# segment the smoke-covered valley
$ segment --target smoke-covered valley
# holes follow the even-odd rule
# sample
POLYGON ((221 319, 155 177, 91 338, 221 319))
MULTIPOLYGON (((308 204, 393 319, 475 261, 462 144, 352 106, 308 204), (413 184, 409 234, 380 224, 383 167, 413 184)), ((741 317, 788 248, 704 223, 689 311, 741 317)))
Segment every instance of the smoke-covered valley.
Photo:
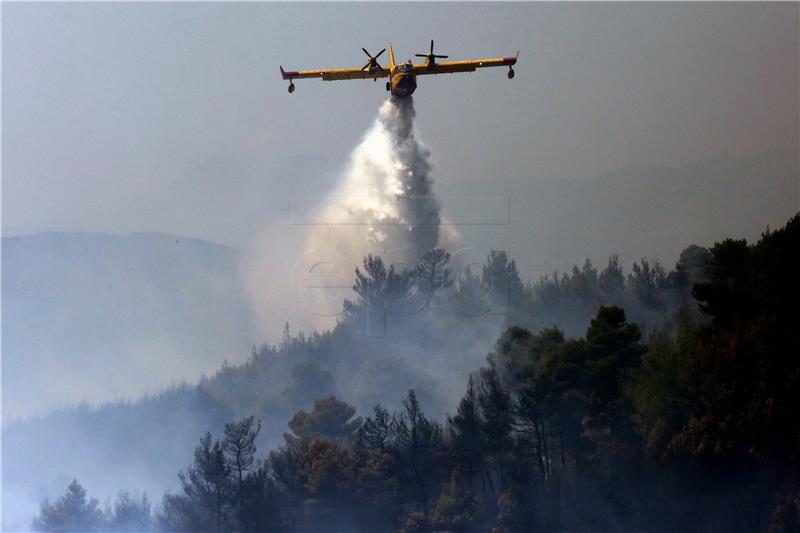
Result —
POLYGON ((283 444, 287 421, 299 410, 310 410, 315 400, 335 395, 366 416, 376 404, 400 411, 409 388, 414 390, 430 419, 442 420, 455 412, 467 382, 487 361, 505 327, 514 324, 535 332, 556 325, 570 338, 582 337, 600 305, 620 305, 647 335, 672 318, 677 309, 691 301, 691 285, 705 280, 708 247, 725 237, 756 239, 767 226, 780 227, 798 208, 798 154, 771 152, 744 158, 718 158, 678 169, 634 168, 609 176, 579 180, 491 180, 436 187, 434 159, 414 128, 413 101, 388 99, 354 154, 339 183, 325 197, 300 199, 287 232, 272 230, 241 251, 177 236, 146 234, 123 236, 54 233, 3 238, 3 530, 25 529, 45 496, 54 499, 74 477, 93 495, 111 499, 121 489, 145 490, 158 505, 163 492, 180 492, 177 470, 184 468, 204 432, 221 433, 225 424, 251 415, 262 421, 256 445, 263 452, 283 444))

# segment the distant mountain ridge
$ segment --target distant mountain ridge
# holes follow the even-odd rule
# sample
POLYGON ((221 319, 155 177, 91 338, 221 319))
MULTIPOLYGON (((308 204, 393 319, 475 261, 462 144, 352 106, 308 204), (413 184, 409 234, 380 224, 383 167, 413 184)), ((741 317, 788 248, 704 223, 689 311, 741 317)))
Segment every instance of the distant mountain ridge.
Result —
POLYGON ((139 233, 120 235, 52 232, 2 238, 3 422, 15 417, 47 412, 52 407, 86 400, 94 402, 136 397, 147 391, 154 392, 173 382, 196 379, 204 372, 213 372, 226 359, 234 362, 245 358, 251 346, 258 342, 250 310, 238 277, 239 252, 231 248, 205 241, 158 233, 139 233))
POLYGON ((756 239, 767 226, 778 227, 800 208, 800 164, 797 152, 775 150, 739 158, 722 156, 680 167, 644 166, 630 167, 595 178, 581 179, 543 179, 521 178, 467 181, 437 187, 443 199, 444 213, 456 220, 474 218, 474 214, 460 212, 459 196, 504 195, 510 199, 510 224, 506 226, 458 226, 465 246, 509 248, 523 272, 532 277, 580 264, 587 257, 602 264, 611 253, 618 253, 623 264, 629 264, 645 255, 671 264, 685 246, 692 243, 707 246, 727 237, 756 239))

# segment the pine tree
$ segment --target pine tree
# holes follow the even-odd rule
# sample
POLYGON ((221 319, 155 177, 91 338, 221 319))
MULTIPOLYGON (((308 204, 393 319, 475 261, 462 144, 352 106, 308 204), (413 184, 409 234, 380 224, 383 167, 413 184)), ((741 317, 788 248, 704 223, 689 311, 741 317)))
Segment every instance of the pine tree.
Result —
POLYGON ((244 527, 246 523, 244 512, 246 505, 246 478, 249 472, 254 467, 256 449, 255 440, 261 429, 261 421, 256 423, 253 416, 243 418, 238 422, 225 424, 223 448, 227 467, 233 478, 233 483, 236 488, 236 495, 237 513, 240 524, 244 527))
POLYGON ((46 500, 42 503, 39 516, 32 521, 31 528, 35 531, 60 532, 91 532, 100 531, 103 526, 104 518, 102 511, 98 507, 98 501, 94 498, 87 500, 86 491, 77 480, 73 480, 68 487, 66 493, 52 505, 46 500))

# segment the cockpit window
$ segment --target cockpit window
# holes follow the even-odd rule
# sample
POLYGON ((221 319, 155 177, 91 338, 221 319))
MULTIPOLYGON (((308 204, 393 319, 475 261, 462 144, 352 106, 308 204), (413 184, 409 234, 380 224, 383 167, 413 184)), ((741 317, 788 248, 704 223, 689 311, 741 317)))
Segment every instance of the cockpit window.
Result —
POLYGON ((402 65, 401 66, 401 71, 404 72, 408 73, 409 72, 413 72, 413 66, 408 64, 404 64, 402 65))

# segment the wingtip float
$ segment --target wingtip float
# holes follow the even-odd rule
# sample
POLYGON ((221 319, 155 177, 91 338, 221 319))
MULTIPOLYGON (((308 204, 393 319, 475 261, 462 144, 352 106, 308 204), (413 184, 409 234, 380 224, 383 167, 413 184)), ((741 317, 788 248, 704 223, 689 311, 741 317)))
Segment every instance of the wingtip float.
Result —
POLYGON ((423 75, 468 72, 472 72, 479 68, 509 66, 507 77, 513 80, 515 73, 513 67, 517 62, 519 50, 515 56, 484 59, 440 62, 436 59, 445 59, 449 56, 434 53, 434 41, 431 40, 430 53, 418 54, 414 56, 426 58, 423 63, 413 63, 410 59, 404 63, 396 63, 391 43, 384 49, 374 56, 364 48, 362 49, 369 59, 362 68, 347 68, 288 71, 280 67, 282 79, 289 81, 288 92, 293 93, 295 89, 293 80, 307 78, 320 78, 324 81, 332 81, 358 79, 370 79, 389 78, 385 86, 392 95, 402 98, 412 95, 417 87, 416 76, 423 75), (377 59, 388 49, 389 68, 382 67, 377 59))

